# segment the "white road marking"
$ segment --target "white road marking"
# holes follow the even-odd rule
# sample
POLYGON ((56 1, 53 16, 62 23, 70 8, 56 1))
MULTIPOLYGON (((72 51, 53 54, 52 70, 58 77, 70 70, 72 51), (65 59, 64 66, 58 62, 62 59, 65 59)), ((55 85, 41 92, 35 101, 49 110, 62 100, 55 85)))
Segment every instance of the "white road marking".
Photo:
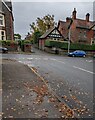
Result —
POLYGON ((95 74, 94 72, 90 71, 84 69, 79 67, 73 66, 73 67, 83 71, 86 72, 93 74, 95 74))
POLYGON ((32 60, 34 58, 27 58, 28 60, 32 60))
POLYGON ((93 62, 93 60, 86 60, 86 62, 90 62, 89 63, 93 62))
POLYGON ((65 64, 65 62, 58 60, 54 59, 50 59, 52 60, 65 64))
POLYGON ((23 63, 22 61, 18 61, 18 62, 23 63))

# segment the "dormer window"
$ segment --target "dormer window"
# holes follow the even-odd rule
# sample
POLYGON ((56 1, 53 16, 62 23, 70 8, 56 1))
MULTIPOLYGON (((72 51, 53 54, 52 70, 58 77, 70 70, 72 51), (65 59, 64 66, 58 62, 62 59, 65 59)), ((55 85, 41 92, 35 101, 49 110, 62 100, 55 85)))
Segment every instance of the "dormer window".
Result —
POLYGON ((0 26, 4 26, 4 15, 0 14, 0 26))

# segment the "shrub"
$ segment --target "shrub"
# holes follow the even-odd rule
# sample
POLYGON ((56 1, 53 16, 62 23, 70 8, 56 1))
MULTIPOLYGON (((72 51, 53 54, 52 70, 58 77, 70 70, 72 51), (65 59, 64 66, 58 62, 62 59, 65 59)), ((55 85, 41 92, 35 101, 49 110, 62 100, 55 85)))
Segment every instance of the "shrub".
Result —
POLYGON ((6 45, 6 41, 4 40, 0 40, 0 45, 6 45))
POLYGON ((6 45, 9 45, 7 46, 11 45, 11 41, 10 40, 6 40, 6 45))

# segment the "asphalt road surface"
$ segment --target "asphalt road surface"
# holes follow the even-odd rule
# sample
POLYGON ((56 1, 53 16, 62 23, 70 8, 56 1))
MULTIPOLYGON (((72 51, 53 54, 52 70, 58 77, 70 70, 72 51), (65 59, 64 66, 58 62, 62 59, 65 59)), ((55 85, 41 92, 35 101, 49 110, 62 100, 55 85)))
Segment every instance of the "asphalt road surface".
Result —
POLYGON ((93 117, 93 96, 95 97, 93 94, 93 80, 95 77, 94 64, 95 60, 94 60, 91 58, 72 57, 55 55, 54 54, 50 54, 37 50, 35 50, 35 53, 32 53, 28 55, 22 54, 4 54, 3 53, 2 58, 11 59, 15 59, 18 61, 36 69, 38 74, 40 74, 48 83, 48 84, 50 87, 61 100, 66 102, 77 114, 79 116, 85 118, 93 117))

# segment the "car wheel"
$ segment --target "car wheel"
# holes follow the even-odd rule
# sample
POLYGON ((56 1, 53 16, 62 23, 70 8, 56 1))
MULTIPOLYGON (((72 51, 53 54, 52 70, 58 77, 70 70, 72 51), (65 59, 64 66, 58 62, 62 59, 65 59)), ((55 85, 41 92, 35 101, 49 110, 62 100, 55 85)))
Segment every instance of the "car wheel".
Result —
POLYGON ((2 49, 2 53, 5 53, 4 49, 3 51, 2 49))
POLYGON ((74 57, 75 57, 75 55, 71 55, 74 57))
POLYGON ((84 59, 86 56, 87 55, 83 55, 84 59))

